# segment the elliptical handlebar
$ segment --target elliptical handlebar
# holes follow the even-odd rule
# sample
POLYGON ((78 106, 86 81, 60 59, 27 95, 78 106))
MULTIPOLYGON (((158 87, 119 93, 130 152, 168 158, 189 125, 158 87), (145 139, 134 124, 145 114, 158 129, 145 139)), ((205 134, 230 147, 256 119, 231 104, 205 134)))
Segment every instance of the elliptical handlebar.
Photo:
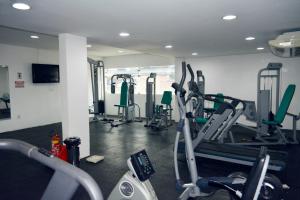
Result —
POLYGON ((191 64, 187 64, 187 67, 191 76, 191 81, 194 82, 194 76, 195 78, 194 73, 190 65, 191 64))
POLYGON ((185 96, 186 92, 187 91, 183 88, 180 89, 182 90, 179 90, 179 84, 175 82, 174 83, 173 82, 171 86, 174 88, 176 94, 178 90, 179 91, 180 91, 181 95, 181 96, 185 96))
POLYGON ((182 75, 178 89, 180 92, 182 91, 183 87, 186 77, 186 63, 184 62, 182 62, 182 75))

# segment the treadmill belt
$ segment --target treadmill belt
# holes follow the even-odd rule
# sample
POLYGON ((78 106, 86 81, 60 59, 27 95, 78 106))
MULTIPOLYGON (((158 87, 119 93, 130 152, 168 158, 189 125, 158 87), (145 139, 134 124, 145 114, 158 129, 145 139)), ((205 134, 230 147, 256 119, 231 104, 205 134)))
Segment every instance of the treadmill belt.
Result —
MULTIPOLYGON (((260 150, 259 148, 251 147, 240 146, 225 144, 220 144, 209 142, 201 142, 194 150, 196 157, 200 157, 227 162, 239 164, 243 165, 252 166, 258 155, 260 150)), ((286 163, 288 158, 288 154, 286 152, 273 150, 268 150, 268 153, 270 156, 269 170, 282 171, 286 167, 286 163)), ((185 153, 185 145, 184 141, 180 141, 178 145, 178 153, 185 153)))
MULTIPOLYGON (((211 155, 215 157, 223 157, 231 159, 235 159, 243 161, 247 161, 254 162, 256 159, 259 153, 259 149, 257 148, 241 146, 236 146, 223 144, 219 144, 208 142, 201 142, 194 150, 196 155, 197 154, 204 154, 211 155)), ((287 160, 288 153, 280 151, 268 150, 268 154, 270 155, 270 165, 274 165, 280 167, 282 171, 285 167, 285 163, 287 160)))

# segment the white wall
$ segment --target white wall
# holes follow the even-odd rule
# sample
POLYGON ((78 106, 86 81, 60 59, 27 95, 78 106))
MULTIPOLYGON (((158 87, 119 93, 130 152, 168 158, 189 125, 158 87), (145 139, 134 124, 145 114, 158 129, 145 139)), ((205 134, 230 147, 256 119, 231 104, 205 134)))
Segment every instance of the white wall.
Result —
MULTIPOLYGON (((9 84, 8 80, 9 82, 8 73, 8 68, 6 67, 0 67, 0 97, 2 97, 4 93, 9 93, 9 84)), ((0 109, 6 108, 5 103, 2 101, 0 101, 0 109)), ((5 66, 4 64, 3 66, 5 66)))
MULTIPOLYGON (((226 95, 236 97, 243 99, 256 101, 257 74, 260 69, 266 67, 269 62, 279 62, 283 63, 282 84, 282 94, 288 85, 292 83, 297 85, 296 92, 292 101, 289 111, 296 114, 300 112, 300 81, 299 77, 300 73, 300 58, 280 58, 268 53, 263 53, 261 54, 238 55, 230 56, 199 58, 194 58, 185 60, 192 66, 194 71, 198 70, 202 70, 206 80, 206 93, 214 93, 221 92, 226 95)), ((182 59, 178 58, 176 61, 176 80, 179 81, 181 77, 181 63, 182 59)), ((284 120, 284 128, 291 128, 291 120, 284 120)), ((189 76, 187 76, 187 80, 189 80, 189 76)), ((298 123, 298 129, 300 126, 298 123)))
POLYGON ((9 83, 11 102, 11 119, 4 120, 0 120, 0 132, 4 132, 14 130, 43 125, 52 123, 61 122, 61 117, 60 110, 61 106, 60 87, 60 83, 46 84, 32 84, 31 64, 34 63, 58 64, 58 51, 54 51, 15 46, 0 44, 0 58, 1 64, 8 65, 9 71, 9 83), (17 80, 17 75, 18 71, 22 73, 25 84, 25 88, 14 88, 14 81, 17 80))

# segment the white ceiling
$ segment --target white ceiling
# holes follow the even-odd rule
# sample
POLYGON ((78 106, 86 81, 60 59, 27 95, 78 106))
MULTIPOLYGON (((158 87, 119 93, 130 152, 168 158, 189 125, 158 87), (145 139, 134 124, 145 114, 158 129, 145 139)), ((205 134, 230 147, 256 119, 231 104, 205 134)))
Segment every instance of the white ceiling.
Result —
MULTIPOLYGON (((0 43, 34 48, 54 50, 58 50, 58 37, 52 35, 42 34, 34 32, 27 31, 0 26, 0 43), (30 36, 33 35, 38 35, 40 39, 31 39, 30 36)), ((89 57, 95 59, 100 59, 103 57, 116 56, 134 54, 140 54, 140 52, 126 49, 119 48, 103 45, 95 44, 93 43, 91 48, 87 48, 89 57)))
POLYGON ((117 0, 42 0, 29 0, 32 10, 26 11, 19 11, 12 8, 9 0, 0 0, 0 25, 18 28, 53 35, 66 32, 86 36, 89 43, 106 45, 126 49, 154 54, 178 56, 190 56, 192 52, 198 52, 200 56, 228 55, 233 54, 255 53, 258 46, 267 47, 268 40, 272 39, 280 33, 292 30, 300 30, 300 0, 294 0, 215 0, 117 0), (227 14, 234 14, 238 16, 237 20, 225 22, 220 18, 227 14), (128 31, 132 35, 128 38, 121 38, 117 35, 122 31, 128 31), (244 38, 250 35, 257 38, 253 42, 245 41, 244 38), (171 44, 175 47, 169 51, 163 47, 167 44, 171 44))
POLYGON ((34 32, 29 32, 17 29, 14 29, 0 26, 0 43, 21 46, 44 49, 49 49, 51 50, 58 49, 58 38, 54 36, 42 34, 38 34, 34 32), (40 39, 31 39, 30 36, 33 35, 39 35, 40 39))

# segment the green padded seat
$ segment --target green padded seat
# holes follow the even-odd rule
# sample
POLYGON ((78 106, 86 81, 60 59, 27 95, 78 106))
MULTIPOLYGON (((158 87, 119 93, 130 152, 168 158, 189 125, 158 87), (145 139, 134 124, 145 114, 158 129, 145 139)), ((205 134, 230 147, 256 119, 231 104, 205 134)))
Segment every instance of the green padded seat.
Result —
POLYGON ((127 102, 128 94, 128 84, 125 80, 123 83, 122 81, 121 90, 120 99, 120 103, 119 105, 115 105, 113 106, 122 107, 127 107, 128 105, 127 106, 128 100, 127 102))
POLYGON ((195 118, 196 123, 200 124, 204 124, 209 120, 206 118, 196 117, 198 118, 195 118))
POLYGON ((161 102, 161 104, 170 105, 171 105, 172 99, 172 92, 170 91, 164 91, 163 96, 161 102))
POLYGON ((294 84, 290 84, 285 91, 285 92, 281 101, 280 105, 276 114, 274 118, 274 120, 262 120, 263 123, 269 125, 281 125, 281 124, 285 118, 286 115, 288 111, 288 109, 290 105, 295 92, 296 87, 294 84))

